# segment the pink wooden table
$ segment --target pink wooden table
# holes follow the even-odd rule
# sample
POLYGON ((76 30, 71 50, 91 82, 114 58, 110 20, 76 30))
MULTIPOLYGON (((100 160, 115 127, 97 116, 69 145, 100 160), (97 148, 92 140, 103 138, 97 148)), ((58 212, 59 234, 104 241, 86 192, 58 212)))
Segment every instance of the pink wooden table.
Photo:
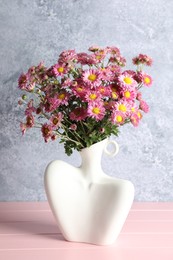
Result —
POLYGON ((173 203, 134 203, 124 227, 118 239, 114 245, 108 246, 98 246, 81 243, 73 243, 65 241, 62 236, 57 227, 47 202, 0 202, 0 260, 55 260, 111 260, 173 260, 173 203))

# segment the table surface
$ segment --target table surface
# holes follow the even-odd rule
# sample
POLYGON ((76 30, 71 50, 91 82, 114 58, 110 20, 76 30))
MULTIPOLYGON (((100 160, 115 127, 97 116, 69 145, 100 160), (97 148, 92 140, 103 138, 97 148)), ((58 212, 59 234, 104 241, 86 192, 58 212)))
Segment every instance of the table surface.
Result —
POLYGON ((55 221, 47 202, 0 202, 0 260, 37 260, 55 260, 53 259, 62 260, 116 260, 173 260, 173 202, 158 202, 154 203, 146 202, 134 202, 125 224, 115 244, 108 246, 99 246, 83 243, 77 243, 65 241, 58 229, 55 221))

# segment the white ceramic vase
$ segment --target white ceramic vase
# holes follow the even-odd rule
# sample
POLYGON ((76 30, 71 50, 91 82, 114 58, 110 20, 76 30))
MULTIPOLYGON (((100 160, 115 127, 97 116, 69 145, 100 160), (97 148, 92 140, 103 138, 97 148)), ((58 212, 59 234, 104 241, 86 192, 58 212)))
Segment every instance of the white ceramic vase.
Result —
MULTIPOLYGON (((90 243, 98 245, 109 245, 115 242, 122 228, 131 207, 134 197, 134 186, 130 181, 114 178, 109 176, 104 173, 101 167, 101 159, 102 153, 108 142, 108 140, 106 139, 93 145, 88 148, 84 148, 80 153, 82 158, 82 162, 81 167, 77 168, 63 161, 55 160, 48 165, 45 172, 45 189, 50 206, 57 222, 59 228, 65 239, 69 241, 90 243)), ((114 142, 116 146, 116 150, 113 154, 118 153, 118 145, 114 142)), ((108 149, 104 150, 108 153, 108 149)))

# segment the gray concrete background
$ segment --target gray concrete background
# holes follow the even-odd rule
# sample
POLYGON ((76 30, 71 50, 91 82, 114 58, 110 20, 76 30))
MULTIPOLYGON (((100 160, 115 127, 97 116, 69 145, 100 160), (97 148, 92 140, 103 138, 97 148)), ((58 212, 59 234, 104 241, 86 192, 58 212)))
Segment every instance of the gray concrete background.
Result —
POLYGON ((150 106, 150 113, 146 115, 138 128, 126 126, 121 129, 121 133, 117 141, 120 146, 120 153, 113 159, 103 156, 103 169, 110 175, 131 180, 134 184, 136 189, 135 200, 142 201, 173 201, 173 195, 173 101, 173 54, 172 50, 173 42, 173 20, 172 16, 173 10, 173 0, 135 0, 131 1, 113 0, 82 0, 57 0, 52 1, 44 0, 0 0, 0 126, 0 201, 46 200, 43 184, 44 169, 49 162, 59 158, 77 166, 81 162, 77 151, 70 158, 65 155, 62 145, 57 142, 45 144, 39 132, 32 130, 22 137, 19 128, 19 121, 23 116, 17 105, 19 93, 17 86, 17 80, 20 73, 43 60, 48 65, 55 63, 61 50, 74 48, 78 51, 85 51, 90 45, 95 44, 106 46, 114 45, 120 47, 122 54, 127 58, 129 67, 131 68, 131 58, 140 53, 145 53, 153 57, 154 65, 149 71, 155 80, 152 88, 144 90, 146 99, 150 106))

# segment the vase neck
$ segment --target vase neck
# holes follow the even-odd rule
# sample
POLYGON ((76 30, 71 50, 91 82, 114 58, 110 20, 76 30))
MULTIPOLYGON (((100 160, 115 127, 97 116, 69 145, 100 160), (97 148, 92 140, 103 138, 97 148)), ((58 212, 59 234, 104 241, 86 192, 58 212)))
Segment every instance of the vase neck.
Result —
POLYGON ((82 149, 82 150, 80 153, 82 160, 81 167, 83 174, 84 172, 85 178, 86 176, 91 180, 95 180, 100 177, 103 173, 101 166, 101 160, 104 147, 107 141, 107 139, 106 139, 102 141, 90 146, 90 147, 82 149))

